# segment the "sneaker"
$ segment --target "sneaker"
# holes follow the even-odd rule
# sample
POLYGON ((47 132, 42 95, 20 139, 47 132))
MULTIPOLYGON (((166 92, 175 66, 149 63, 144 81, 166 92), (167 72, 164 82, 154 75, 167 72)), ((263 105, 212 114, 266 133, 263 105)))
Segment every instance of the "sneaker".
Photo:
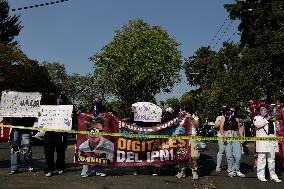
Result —
POLYGON ((228 176, 231 177, 235 177, 236 175, 236 173, 232 171, 233 172, 229 172, 228 176))
POLYGON ((81 174, 82 179, 83 178, 86 178, 90 175, 85 174, 81 174))
POLYGON ((266 182, 268 181, 264 178, 266 177, 258 177, 258 181, 259 180, 262 182, 266 182))
POLYGON ((136 176, 139 174, 135 171, 134 173, 133 171, 133 175, 136 176))
POLYGON ((186 176, 184 172, 185 171, 181 171, 177 173, 176 178, 180 178, 179 179, 181 178, 185 178, 186 176))
POLYGON ((32 172, 34 171, 34 168, 33 167, 29 167, 27 170, 27 171, 32 172))
POLYGON ((237 170, 236 175, 240 177, 245 177, 245 175, 239 171, 238 172, 237 170))
POLYGON ((152 176, 157 176, 158 174, 157 173, 153 173, 152 176))
POLYGON ((221 168, 217 168, 216 166, 216 172, 221 172, 221 168))
POLYGON ((52 176, 52 172, 49 172, 44 175, 47 177, 51 177, 52 176))
POLYGON ((62 170, 58 170, 57 172, 58 174, 62 174, 66 171, 62 170))
POLYGON ((270 177, 270 179, 278 183, 282 182, 283 181, 279 179, 277 175, 270 177))
POLYGON ((193 175, 192 179, 194 180, 198 180, 198 178, 199 180, 198 175, 196 171, 192 171, 192 175, 193 175))
POLYGON ((107 175, 105 173, 97 172, 96 171, 96 176, 106 177, 107 175))
POLYGON ((11 170, 9 173, 9 175, 17 174, 17 171, 15 170, 11 170))

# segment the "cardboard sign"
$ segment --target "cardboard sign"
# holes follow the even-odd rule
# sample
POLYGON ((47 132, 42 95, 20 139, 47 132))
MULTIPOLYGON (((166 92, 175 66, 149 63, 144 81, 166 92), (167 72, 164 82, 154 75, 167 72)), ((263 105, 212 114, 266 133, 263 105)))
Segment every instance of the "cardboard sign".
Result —
POLYGON ((38 127, 41 128, 56 129, 67 130, 71 130, 72 126, 72 117, 73 105, 44 105, 40 106, 40 116, 38 120, 38 127))
POLYGON ((38 113, 40 106, 41 94, 38 92, 25 92, 7 91, 3 91, 2 93, 0 107, 0 115, 3 117, 38 117, 38 113))

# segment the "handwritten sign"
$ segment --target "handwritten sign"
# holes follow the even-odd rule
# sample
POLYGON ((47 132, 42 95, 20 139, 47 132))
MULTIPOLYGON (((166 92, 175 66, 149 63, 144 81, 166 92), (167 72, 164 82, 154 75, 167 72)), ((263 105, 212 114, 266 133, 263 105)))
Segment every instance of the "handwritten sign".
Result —
POLYGON ((134 104, 132 104, 132 109, 134 113, 134 121, 151 122, 161 122, 162 110, 160 107, 152 103, 148 102, 138 102, 134 104))
POLYGON ((72 126, 72 117, 73 106, 71 105, 44 105, 40 106, 40 114, 41 114, 38 120, 38 127, 41 128, 56 129, 67 130, 71 130, 72 126))
POLYGON ((7 91, 3 91, 2 93, 0 107, 0 115, 4 117, 38 117, 38 113, 40 106, 41 94, 38 92, 25 92, 7 91))

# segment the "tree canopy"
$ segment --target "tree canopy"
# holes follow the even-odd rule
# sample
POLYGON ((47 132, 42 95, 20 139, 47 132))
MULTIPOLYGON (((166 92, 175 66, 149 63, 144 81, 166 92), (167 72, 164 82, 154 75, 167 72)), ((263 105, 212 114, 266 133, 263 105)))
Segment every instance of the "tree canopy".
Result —
POLYGON ((128 24, 123 26, 120 30, 115 31, 115 35, 112 41, 103 47, 102 51, 89 58, 94 62, 95 73, 96 77, 102 82, 104 86, 108 86, 109 90, 111 94, 124 102, 128 106, 132 103, 139 101, 154 101, 154 96, 162 90, 165 91, 170 90, 179 78, 179 73, 182 62, 181 52, 178 50, 179 44, 166 30, 159 26, 153 26, 139 19, 137 20, 130 20, 128 24))

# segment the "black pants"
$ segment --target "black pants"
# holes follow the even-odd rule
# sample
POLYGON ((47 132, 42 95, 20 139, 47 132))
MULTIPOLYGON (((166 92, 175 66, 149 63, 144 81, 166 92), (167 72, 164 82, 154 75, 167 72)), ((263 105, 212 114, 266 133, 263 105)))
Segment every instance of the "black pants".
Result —
POLYGON ((67 133, 45 132, 45 138, 44 149, 47 167, 45 171, 46 173, 55 171, 56 169, 60 171, 62 171, 66 169, 65 160, 65 153, 67 146, 67 133), (56 164, 55 166, 54 159, 54 155, 55 149, 57 154, 56 164))

